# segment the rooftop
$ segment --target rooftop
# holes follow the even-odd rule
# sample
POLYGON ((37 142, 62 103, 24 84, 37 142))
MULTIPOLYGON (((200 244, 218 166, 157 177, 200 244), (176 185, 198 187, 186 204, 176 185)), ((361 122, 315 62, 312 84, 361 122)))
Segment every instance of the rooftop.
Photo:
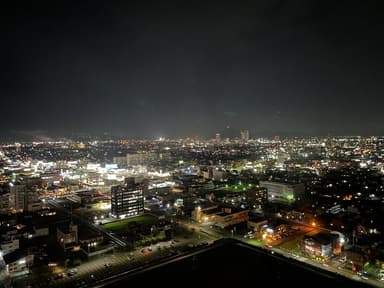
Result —
POLYGON ((162 263, 155 263, 136 272, 125 275, 122 279, 108 281, 102 287, 124 287, 149 284, 166 282, 168 287, 181 287, 187 283, 197 287, 201 287, 209 283, 219 287, 222 283, 224 287, 247 287, 251 284, 256 287, 263 283, 267 282, 269 287, 308 287, 315 283, 317 287, 321 286, 338 287, 369 287, 368 285, 322 270, 298 261, 276 254, 272 254, 268 251, 231 239, 223 239, 216 242, 212 245, 184 255, 180 255, 162 263))

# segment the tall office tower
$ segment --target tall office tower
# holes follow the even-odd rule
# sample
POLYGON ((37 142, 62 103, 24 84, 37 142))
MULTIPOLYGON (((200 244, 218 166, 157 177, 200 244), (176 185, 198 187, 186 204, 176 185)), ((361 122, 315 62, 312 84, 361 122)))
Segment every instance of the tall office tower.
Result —
POLYGON ((215 136, 215 141, 218 143, 222 142, 221 141, 221 137, 220 133, 216 133, 215 136))
POLYGON ((32 184, 37 182, 37 180, 33 178, 26 178, 22 182, 10 183, 9 198, 9 209, 15 212, 20 212, 33 211, 40 210, 42 206, 42 202, 37 198, 39 197, 38 193, 31 188, 32 184))
POLYGON ((27 205, 27 189, 26 185, 18 183, 10 183, 10 208, 14 209, 16 212, 20 212, 24 211, 27 205))
POLYGON ((144 198, 143 193, 144 183, 135 183, 135 178, 126 178, 124 185, 113 186, 111 189, 111 211, 112 217, 119 218, 123 218, 135 216, 139 215, 144 213, 144 198))
POLYGON ((240 132, 241 136, 241 140, 244 142, 248 142, 249 140, 249 130, 241 130, 240 132))

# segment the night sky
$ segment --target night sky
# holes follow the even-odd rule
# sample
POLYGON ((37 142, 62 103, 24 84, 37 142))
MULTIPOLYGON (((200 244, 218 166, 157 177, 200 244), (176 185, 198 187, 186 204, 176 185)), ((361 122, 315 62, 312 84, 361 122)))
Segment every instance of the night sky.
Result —
POLYGON ((44 4, 33 1, 29 4, 15 1, 11 6, 0 9, 1 39, 1 73, 0 83, 1 105, 0 138, 36 135, 62 136, 77 133, 104 134, 135 138, 143 138, 199 136, 212 138, 217 131, 226 136, 239 136, 240 129, 249 129, 252 137, 280 135, 285 136, 330 135, 384 135, 384 120, 384 38, 383 11, 378 8, 379 1, 288 0, 212 1, 92 1, 80 3, 54 0, 44 4))

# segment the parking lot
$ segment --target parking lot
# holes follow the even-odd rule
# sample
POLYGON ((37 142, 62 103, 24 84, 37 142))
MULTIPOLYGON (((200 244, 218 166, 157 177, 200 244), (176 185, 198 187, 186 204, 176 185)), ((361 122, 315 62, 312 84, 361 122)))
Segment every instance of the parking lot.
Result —
POLYGON ((54 287, 84 287, 88 284, 95 283, 111 276, 148 264, 154 260, 178 254, 184 249, 188 249, 202 243, 206 243, 212 239, 208 237, 201 236, 197 239, 193 238, 189 239, 181 238, 160 242, 154 245, 137 248, 133 251, 129 252, 114 251, 116 253, 103 255, 93 258, 86 262, 75 268, 65 269, 60 270, 61 272, 49 275, 43 279, 39 278, 37 279, 30 275, 17 279, 14 283, 13 287, 27 287, 46 288, 47 286, 54 287))

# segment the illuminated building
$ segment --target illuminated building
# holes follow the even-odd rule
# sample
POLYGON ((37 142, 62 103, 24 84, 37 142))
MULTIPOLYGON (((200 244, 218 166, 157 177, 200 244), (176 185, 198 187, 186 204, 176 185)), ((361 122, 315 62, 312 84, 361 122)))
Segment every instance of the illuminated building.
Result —
POLYGON ((241 223, 246 222, 249 220, 248 212, 250 211, 241 209, 235 210, 231 208, 223 208, 221 212, 217 213, 216 214, 215 218, 216 226, 223 228, 241 223))
POLYGON ((147 165, 158 160, 158 155, 157 153, 147 152, 143 152, 139 151, 141 152, 127 154, 126 157, 127 164, 128 166, 141 165, 147 165))
POLYGON ((219 181, 222 180, 226 179, 228 175, 227 171, 221 167, 209 166, 210 167, 205 167, 201 170, 203 175, 204 179, 210 179, 219 181))
POLYGON ((332 254, 332 235, 331 235, 327 233, 318 233, 318 234, 311 236, 309 236, 305 235, 302 242, 302 247, 304 251, 304 252, 313 257, 319 256, 325 258, 329 258, 332 254))
POLYGON ((304 184, 301 183, 295 184, 282 183, 265 181, 260 181, 260 186, 266 188, 267 190, 268 195, 267 197, 269 202, 277 202, 285 204, 290 204, 294 202, 298 197, 304 193, 304 184))
MULTIPOLYGON (((42 205, 38 198, 38 194, 28 188, 26 184, 22 183, 10 183, 9 202, 9 208, 16 212, 31 211, 36 211, 41 209, 42 205)), ((3 202, 2 206, 7 204, 3 202)))
POLYGON ((260 187, 262 188, 253 188, 246 191, 245 193, 247 197, 248 202, 256 208, 262 208, 267 202, 268 197, 267 193, 267 190, 268 189, 260 187))
POLYGON ((202 206, 195 207, 194 211, 192 211, 191 215, 193 220, 194 220, 201 223, 204 222, 213 222, 214 220, 215 213, 219 212, 218 211, 218 206, 216 205, 212 205, 205 207, 200 207, 202 206))
POLYGON ((113 186, 111 189, 111 211, 112 217, 121 218, 136 216, 144 213, 144 195, 143 197, 144 183, 135 183, 134 178, 127 178, 124 185, 113 186))
POLYGON ((114 156, 112 162, 115 164, 117 164, 121 166, 126 166, 127 164, 127 156, 116 156, 115 158, 114 156))
POLYGON ((57 227, 57 239, 58 243, 64 250, 65 251, 73 249, 77 244, 78 242, 78 226, 72 223, 72 222, 68 225, 70 226, 57 227))
POLYGON ((244 142, 248 142, 249 140, 249 130, 241 130, 240 132, 241 136, 241 140, 244 142))
POLYGON ((10 253, 6 255, 5 254, 3 258, 5 265, 5 266, 7 273, 11 274, 25 270, 32 266, 34 262, 34 255, 29 252, 27 248, 23 250, 17 250, 10 253))
POLYGON ((14 251, 18 250, 20 246, 19 243, 19 239, 12 239, 10 240, 1 242, 0 246, 2 254, 5 255, 6 255, 14 251))
POLYGON ((215 136, 215 141, 218 143, 222 142, 221 141, 221 134, 220 133, 216 133, 215 136))
POLYGON ((87 256, 91 256, 93 254, 97 254, 97 248, 100 246, 104 239, 103 235, 99 233, 89 233, 85 234, 79 235, 79 242, 80 248, 87 256))
POLYGON ((245 222, 249 221, 248 210, 240 209, 236 209, 236 210, 232 208, 226 207, 219 208, 218 206, 214 205, 205 208, 197 207, 192 212, 192 219, 196 220, 196 221, 201 223, 214 222, 216 226, 223 228, 245 222))
POLYGON ((10 206, 18 212, 20 212, 24 211, 26 204, 27 190, 26 185, 22 184, 16 184, 10 183, 10 206))

